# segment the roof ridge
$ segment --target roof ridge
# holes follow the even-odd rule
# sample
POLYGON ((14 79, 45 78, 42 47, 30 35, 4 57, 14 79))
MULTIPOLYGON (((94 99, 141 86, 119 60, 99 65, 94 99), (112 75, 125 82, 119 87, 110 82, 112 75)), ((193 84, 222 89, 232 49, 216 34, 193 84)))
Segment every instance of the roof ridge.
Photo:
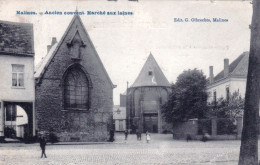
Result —
POLYGON ((92 47, 93 47, 94 53, 98 60, 101 64, 101 66, 103 69, 105 73, 105 74, 107 77, 110 83, 112 88, 116 88, 116 85, 114 85, 107 72, 98 54, 92 41, 90 38, 90 37, 81 19, 78 15, 76 15, 78 18, 86 34, 89 39, 89 41, 92 47))
MULTIPOLYGON (((70 22, 69 25, 63 34, 62 38, 61 39, 58 43, 58 44, 55 49, 51 54, 50 57, 47 62, 43 68, 43 70, 41 70, 37 78, 38 78, 37 82, 40 82, 41 78, 44 73, 46 69, 49 65, 51 60, 53 59, 54 55, 57 51, 58 49, 61 45, 62 44, 64 39, 65 39, 65 37, 68 33, 68 32, 76 18, 76 15, 74 15, 74 16, 70 22)), ((48 53, 47 54, 48 56, 48 53)))
POLYGON ((160 67, 157 62, 153 56, 151 52, 150 53, 147 59, 137 77, 133 84, 130 87, 147 86, 170 86, 170 84, 169 82, 163 73, 160 67), (148 73, 150 69, 154 73, 150 73, 154 76, 150 77, 152 75, 147 75, 150 74, 145 72, 147 71, 148 73))
MULTIPOLYGON (((232 76, 235 72, 236 71, 237 71, 238 66, 243 65, 241 64, 240 64, 248 53, 248 51, 247 51, 245 52, 244 52, 237 57, 236 59, 231 62, 231 64, 229 64, 229 72, 228 77, 232 76)), ((223 79, 227 78, 225 77, 224 76, 224 69, 223 69, 215 76, 214 77, 214 83, 222 80, 223 79)))
POLYGON ((29 26, 33 26, 33 23, 29 23, 19 22, 14 22, 10 21, 0 20, 0 23, 13 24, 18 25, 29 26))
POLYGON ((37 82, 39 82, 46 69, 49 65, 51 61, 54 57, 54 56, 68 34, 68 33, 76 19, 78 19, 80 23, 83 28, 83 30, 89 39, 90 44, 92 47, 94 51, 94 53, 96 57, 101 64, 101 66, 110 83, 112 88, 114 88, 116 87, 112 82, 102 62, 94 46, 86 29, 85 28, 84 24, 82 23, 81 19, 78 15, 74 15, 74 16, 70 22, 70 23, 63 35, 61 39, 58 43, 58 44, 55 49, 50 56, 50 57, 47 62, 43 68, 43 69, 44 70, 40 71, 39 76, 37 82))
POLYGON ((242 64, 245 59, 246 61, 246 58, 248 54, 248 52, 244 52, 238 57, 242 56, 244 57, 241 57, 241 58, 238 64, 237 65, 230 74, 232 76, 238 69, 242 64))

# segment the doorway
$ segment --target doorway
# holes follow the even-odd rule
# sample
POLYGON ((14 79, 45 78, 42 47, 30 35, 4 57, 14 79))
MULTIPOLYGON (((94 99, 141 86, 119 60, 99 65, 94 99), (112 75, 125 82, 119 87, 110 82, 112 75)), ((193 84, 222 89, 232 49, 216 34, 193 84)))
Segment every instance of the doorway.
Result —
POLYGON ((158 115, 156 114, 144 114, 144 132, 148 131, 149 132, 154 133, 158 133, 158 115))
POLYGON ((4 119, 4 136, 8 138, 23 138, 32 137, 33 135, 33 103, 27 102, 4 102, 4 114, 5 112, 4 119))

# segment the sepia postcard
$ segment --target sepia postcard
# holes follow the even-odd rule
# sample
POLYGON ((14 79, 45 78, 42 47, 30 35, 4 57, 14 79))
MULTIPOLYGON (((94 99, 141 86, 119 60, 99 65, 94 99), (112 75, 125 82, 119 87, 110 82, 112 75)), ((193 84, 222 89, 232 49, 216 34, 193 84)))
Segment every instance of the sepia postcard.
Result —
POLYGON ((55 165, 62 164, 174 164, 233 165, 238 164, 243 123, 243 116, 250 48, 250 26, 253 12, 252 1, 248 0, 65 0, 23 0, 0 0, 0 164, 51 164, 55 165))

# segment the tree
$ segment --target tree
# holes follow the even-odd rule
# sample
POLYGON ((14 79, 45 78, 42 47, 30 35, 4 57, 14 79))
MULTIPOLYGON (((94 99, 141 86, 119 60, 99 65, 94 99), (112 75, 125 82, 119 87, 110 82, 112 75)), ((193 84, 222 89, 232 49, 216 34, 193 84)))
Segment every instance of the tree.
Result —
POLYGON ((207 104, 206 82, 206 78, 202 71, 195 69, 191 70, 188 70, 179 75, 175 84, 172 85, 172 92, 169 97, 168 102, 165 103, 162 108, 162 113, 164 116, 167 122, 172 123, 180 121, 182 121, 193 118, 203 118, 204 116, 204 112, 206 108, 207 104))
POLYGON ((229 100, 225 100, 224 98, 219 98, 216 103, 213 102, 208 105, 206 115, 207 118, 217 117, 218 118, 232 118, 234 119, 238 117, 241 117, 243 114, 244 105, 245 99, 241 97, 239 91, 235 91, 229 96, 229 100))
POLYGON ((208 106, 206 114, 206 118, 217 118, 217 133, 218 135, 225 134, 234 134, 236 131, 236 126, 235 122, 237 118, 238 117, 242 117, 243 113, 244 105, 244 100, 241 96, 238 91, 235 91, 234 93, 229 96, 229 100, 227 100, 223 98, 219 98, 216 103, 214 102, 210 103, 208 106))
POLYGON ((251 34, 250 45, 249 62, 247 80, 246 92, 245 99, 245 106, 244 110, 243 127, 241 141, 240 153, 239 160, 239 165, 258 165, 258 129, 259 107, 260 81, 260 1, 256 0, 253 0, 253 12, 251 26, 251 34))

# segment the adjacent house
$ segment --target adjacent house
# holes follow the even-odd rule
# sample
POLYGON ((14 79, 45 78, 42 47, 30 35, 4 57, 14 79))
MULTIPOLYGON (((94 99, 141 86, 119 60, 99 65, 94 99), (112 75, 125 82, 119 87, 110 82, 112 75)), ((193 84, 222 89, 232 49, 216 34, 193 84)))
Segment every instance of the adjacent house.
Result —
POLYGON ((35 105, 38 129, 40 131, 46 131, 55 133, 59 137, 60 141, 106 141, 108 134, 110 128, 111 130, 113 107, 113 88, 115 88, 104 67, 86 30, 79 16, 75 15, 71 21, 67 29, 59 42, 58 43, 54 37, 51 45, 48 46, 48 53, 38 66, 35 75, 35 79, 36 83, 35 87, 36 91, 35 105))
POLYGON ((125 94, 120 94, 120 105, 114 105, 113 112, 114 127, 115 131, 119 132, 123 132, 124 131, 127 129, 126 126, 126 120, 127 122, 126 113, 126 94, 124 93, 125 94))
POLYGON ((221 97, 227 100, 229 100, 230 95, 237 91, 240 93, 241 97, 245 97, 246 86, 248 67, 249 54, 248 52, 244 52, 238 57, 230 64, 229 63, 229 59, 224 59, 224 66, 222 71, 215 76, 214 75, 213 70, 213 66, 209 66, 209 79, 207 87, 208 96, 208 102, 211 103, 211 102, 215 102, 221 97))
POLYGON ((4 21, 0 21, 0 75, 1 79, 0 84, 0 136, 3 140, 4 135, 6 137, 20 136, 18 137, 30 136, 34 136, 36 128, 35 119, 35 103, 34 74, 34 46, 33 25, 26 23, 19 23, 4 21), (23 127, 22 133, 17 127, 23 127), (24 127, 20 125, 27 125, 24 127))

